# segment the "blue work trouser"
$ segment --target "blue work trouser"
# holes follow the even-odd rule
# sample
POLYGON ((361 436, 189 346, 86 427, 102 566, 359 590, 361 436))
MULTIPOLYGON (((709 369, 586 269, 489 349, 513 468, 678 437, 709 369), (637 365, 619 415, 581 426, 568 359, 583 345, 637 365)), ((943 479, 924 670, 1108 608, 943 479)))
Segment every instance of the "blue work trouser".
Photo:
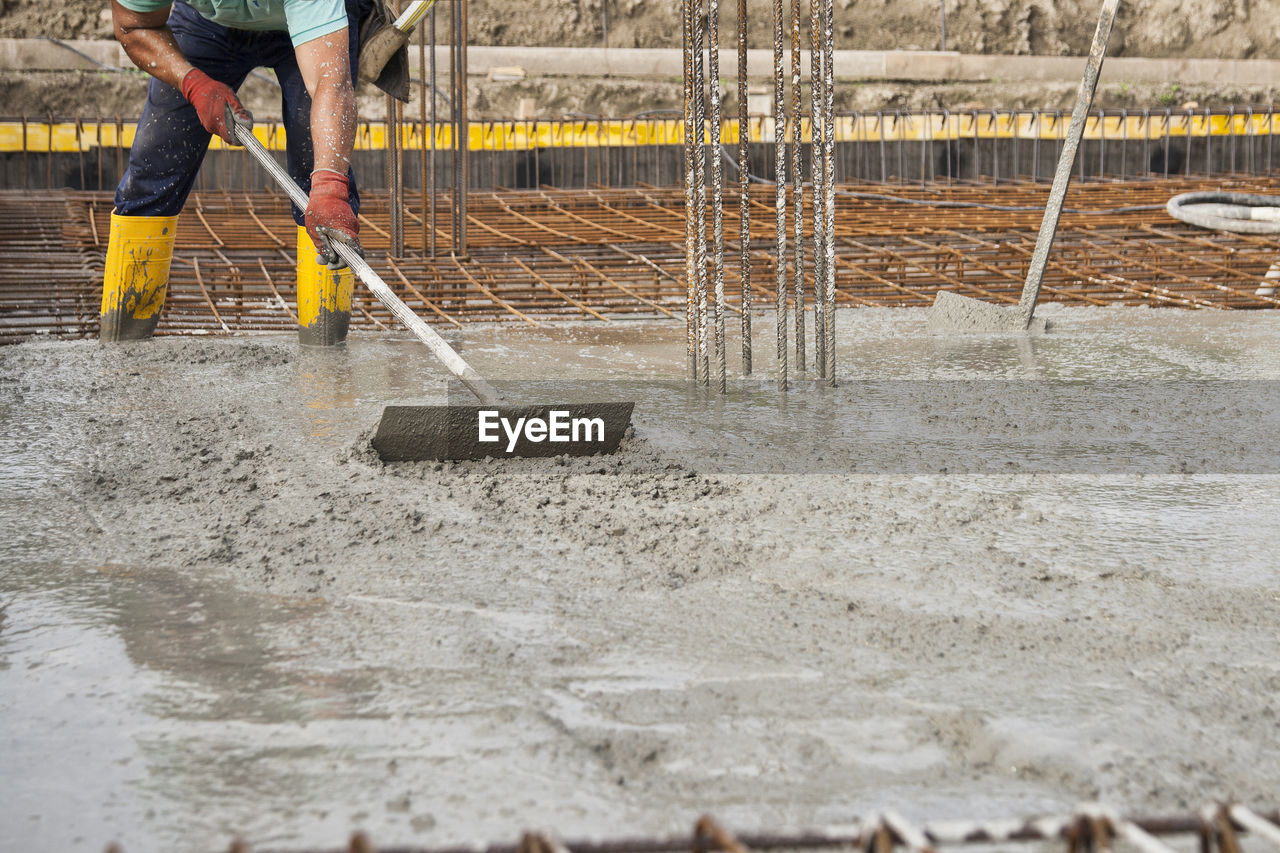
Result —
MULTIPOLYGON (((181 51, 190 63, 214 79, 237 91, 252 70, 260 66, 273 68, 281 88, 283 121, 287 140, 287 167, 290 174, 309 195, 314 156, 310 125, 311 98, 306 90, 288 32, 231 29, 205 19, 185 2, 174 2, 168 22, 181 51)), ((129 157, 129 165, 115 193, 115 212, 124 216, 171 216, 180 213, 192 188, 211 139, 193 107, 178 90, 153 77, 129 157)), ((359 20, 371 7, 372 0, 346 0, 350 59, 353 81, 357 66, 359 20)), ((349 169, 351 207, 358 213, 359 201, 354 175, 349 169)), ((303 212, 293 205, 292 212, 296 224, 304 224, 303 212)))

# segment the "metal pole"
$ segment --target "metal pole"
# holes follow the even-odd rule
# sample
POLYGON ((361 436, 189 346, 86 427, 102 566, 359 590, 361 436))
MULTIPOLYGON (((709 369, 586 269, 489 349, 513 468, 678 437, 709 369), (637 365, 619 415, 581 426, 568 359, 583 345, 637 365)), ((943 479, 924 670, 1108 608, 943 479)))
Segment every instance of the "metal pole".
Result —
POLYGON ((741 311, 742 356, 743 375, 752 374, 750 231, 750 202, 749 198, 750 176, 749 162, 750 122, 748 107, 747 25, 747 0, 738 0, 738 73, 737 88, 739 129, 738 168, 739 184, 741 311))
POLYGON ((685 233, 686 310, 687 374, 690 382, 698 381, 697 339, 696 329, 697 319, 696 286, 697 279, 694 208, 696 196, 694 160, 695 130, 693 103, 693 53, 692 32, 693 0, 682 0, 682 39, 684 67, 683 81, 684 111, 684 170, 686 226, 685 233))
POLYGON ((834 77, 834 0, 824 0, 823 42, 824 112, 822 119, 824 124, 823 153, 824 162, 825 194, 823 209, 825 220, 824 230, 825 248, 824 273, 826 278, 825 287, 826 344, 825 351, 828 384, 834 386, 836 382, 836 361, 835 266, 835 176, 834 77))
MULTIPOLYGON (((427 115, 427 82, 425 78, 426 56, 426 29, 419 26, 417 34, 418 38, 419 110, 419 170, 418 179, 421 199, 421 251, 425 257, 430 247, 430 224, 427 217, 428 197, 428 188, 426 179, 427 167, 427 136, 428 132, 427 115)), ((434 101, 434 90, 430 95, 434 101)))
POLYGON ((695 196, 695 237, 697 269, 697 346, 700 377, 704 385, 710 384, 708 325, 708 304, 706 210, 707 200, 706 173, 706 143, 705 58, 704 48, 706 43, 705 21, 702 0, 696 0, 693 17, 693 92, 695 139, 694 156, 695 196))
POLYGON ((946 9, 945 0, 940 0, 940 50, 947 51, 946 9))
POLYGON ((450 99, 449 108, 450 142, 451 151, 449 184, 450 188, 450 222, 451 250, 453 254, 458 254, 459 240, 458 214, 459 210, 459 172, 458 163, 460 156, 458 104, 459 104, 457 81, 458 77, 458 21, 460 0, 454 0, 450 7, 449 42, 449 85, 450 99))
POLYGON ((811 161, 810 168, 813 205, 815 368, 819 376, 825 377, 826 351, 825 248, 827 238, 825 228, 825 123, 823 119, 825 99, 825 74, 822 47, 822 0, 810 0, 810 69, 811 89, 810 112, 811 138, 811 161))
POLYGON ((721 151, 722 106, 720 92, 719 53, 719 0, 708 0, 708 72, 711 102, 711 177, 713 228, 714 298, 714 351, 716 360, 718 388, 722 394, 727 390, 724 316, 725 309, 724 278, 723 197, 723 171, 721 151))
POLYGON ((802 138, 801 57, 800 0, 792 0, 791 9, 791 95, 792 141, 791 165, 792 173, 793 242, 792 253, 794 267, 795 333, 796 370, 802 374, 806 369, 804 299, 804 277, 805 257, 803 235, 804 193, 803 195, 802 138))
POLYGON ((460 13, 459 17, 458 50, 459 65, 458 82, 459 148, 460 153, 459 192, 459 226, 458 255, 465 256, 468 252, 468 241, 467 236, 470 169, 468 103, 468 25, 467 18, 468 0, 459 0, 460 13))
MULTIPOLYGON (((1098 81, 1119 0, 1105 0, 1095 34, 1084 77, 1080 85, 1067 136, 1055 176, 1019 304, 1019 309, 1029 322, 1035 307, 1070 182, 1072 168, 1098 81)), ((1168 163, 1166 152, 1166 172, 1168 163)))
POLYGON ((777 380, 780 388, 785 389, 788 375, 787 357, 787 233, 786 132, 784 58, 784 8, 782 0, 773 0, 773 50, 775 171, 776 247, 776 288, 777 380))
MULTIPOLYGON (((399 100, 387 95, 387 113, 388 179, 389 187, 391 243, 390 252, 393 257, 402 257, 404 253, 404 198, 403 159, 400 133, 402 122, 402 106, 399 100)), ((401 11, 401 0, 396 0, 393 4, 394 15, 398 16, 401 11)))
POLYGON ((429 32, 430 54, 429 60, 430 64, 429 78, 430 84, 430 147, 429 157, 430 209, 429 249, 430 255, 434 257, 437 253, 437 169, 437 100, 438 90, 436 49, 437 51, 437 28, 436 9, 433 5, 430 15, 429 32))

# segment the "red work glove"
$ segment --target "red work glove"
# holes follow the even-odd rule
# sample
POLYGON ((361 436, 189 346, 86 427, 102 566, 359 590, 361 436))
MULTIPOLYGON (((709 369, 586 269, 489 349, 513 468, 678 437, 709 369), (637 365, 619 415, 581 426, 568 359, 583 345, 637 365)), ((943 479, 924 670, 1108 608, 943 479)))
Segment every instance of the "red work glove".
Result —
POLYGON ((193 68, 181 80, 181 93, 195 108, 203 126, 207 131, 220 137, 227 143, 237 144, 227 123, 228 108, 248 125, 252 126, 253 118, 229 87, 214 80, 198 69, 193 68))
POLYGON ((347 176, 328 169, 318 169, 311 174, 312 184, 307 208, 305 212, 305 227, 319 253, 318 260, 334 270, 347 266, 331 245, 331 241, 340 241, 353 247, 362 255, 358 237, 359 223, 349 203, 349 184, 347 176))

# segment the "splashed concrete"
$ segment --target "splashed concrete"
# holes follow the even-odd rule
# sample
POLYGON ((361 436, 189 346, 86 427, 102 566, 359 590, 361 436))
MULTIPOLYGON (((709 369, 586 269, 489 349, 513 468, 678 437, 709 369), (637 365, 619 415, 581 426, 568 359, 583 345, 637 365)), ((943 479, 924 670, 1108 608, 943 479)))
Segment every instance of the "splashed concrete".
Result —
MULTIPOLYGON (((0 848, 77 850, 120 839, 130 851, 222 846, 237 831, 261 847, 337 846, 357 826, 383 844, 512 839, 526 826, 554 826, 567 836, 684 830, 705 810, 738 829, 833 823, 888 806, 913 818, 992 817, 1059 811, 1093 798, 1133 811, 1169 811, 1221 796, 1265 803, 1280 782, 1274 698, 1280 686, 1274 554, 1280 546, 1280 475, 1156 470, 858 473, 832 458, 833 472, 767 473, 705 457, 673 414, 636 408, 636 434, 616 457, 381 466, 368 449, 368 434, 386 402, 441 399, 445 376, 414 342, 355 334, 346 349, 303 352, 290 337, 161 340, 103 348, 92 342, 35 342, 0 350, 0 742, 9 772, 0 781, 0 848)), ((1049 307, 1055 331, 1032 340, 930 336, 925 310, 843 312, 841 365, 851 380, 1274 380, 1280 377, 1280 315, 1049 307)), ((606 381, 680 375, 683 328, 671 323, 529 329, 471 327, 449 335, 481 372, 497 378, 573 377, 606 381)), ((781 445, 791 417, 822 390, 799 387, 774 411, 781 445)), ((1013 434, 991 417, 980 422, 994 445, 1013 434)), ((847 399, 835 408, 852 417, 870 404, 847 399)))

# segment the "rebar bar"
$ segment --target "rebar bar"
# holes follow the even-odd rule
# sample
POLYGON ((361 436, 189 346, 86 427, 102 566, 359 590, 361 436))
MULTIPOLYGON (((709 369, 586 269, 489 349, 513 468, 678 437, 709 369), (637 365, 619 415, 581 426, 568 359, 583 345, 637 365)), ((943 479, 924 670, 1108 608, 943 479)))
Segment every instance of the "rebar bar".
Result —
POLYGON ((835 298, 836 288, 835 265, 835 184, 834 69, 834 0, 823 0, 823 54, 822 71, 824 79, 824 109, 822 119, 824 126, 823 150, 825 187, 825 196, 823 205, 825 246, 824 273, 826 277, 825 297, 826 339, 824 350, 827 383, 834 386, 836 382, 836 325, 835 298))
MULTIPOLYGON (((417 32, 419 110, 417 127, 418 145, 418 178, 420 202, 421 209, 425 212, 429 205, 427 179, 427 168, 428 144, 427 139, 428 127, 426 64, 426 28, 419 26, 417 32)), ((421 229, 421 252, 425 255, 429 253, 431 229, 427 217, 423 216, 420 223, 421 229)))
POLYGON ((468 18, 468 0, 458 0, 460 9, 458 43, 459 70, 456 95, 459 117, 458 140, 456 152, 460 159, 459 172, 459 191, 458 195, 460 207, 458 235, 458 255, 466 257, 468 253, 468 219, 470 180, 470 126, 468 112, 468 85, 469 73, 468 50, 469 37, 468 18))
POLYGON ((430 51, 429 58, 430 116, 429 124, 430 132, 429 169, 429 254, 434 257, 437 253, 437 236, 438 230, 437 207, 438 180, 437 176, 438 122, 437 103, 438 91, 437 62, 437 10, 434 5, 429 14, 429 26, 428 30, 430 51))
POLYGON ((803 153, 801 79, 801 9, 800 0, 791 0, 791 106, 792 148, 791 155, 792 189, 793 242, 792 248, 795 310, 795 371, 802 374, 806 371, 805 307, 804 287, 805 283, 804 205, 802 157, 803 153))
POLYGON ((750 199, 750 123, 747 79, 748 75, 747 0, 737 0, 738 56, 737 102, 739 129, 738 162, 739 210, 740 282, 742 361, 742 371, 745 377, 753 372, 752 358, 751 297, 750 199))
POLYGON ((692 21, 693 29, 693 93, 695 145, 694 158, 695 197, 694 201, 697 298, 696 303, 696 334, 699 377, 703 385, 710 385, 708 325, 708 250, 706 220, 706 209, 708 197, 706 182, 707 168, 705 74, 706 22, 702 0, 696 0, 692 21))
POLYGON ((821 26, 823 18, 821 0, 810 0, 810 61, 811 83, 810 115, 811 141, 810 173, 811 177, 813 217, 814 299, 815 370, 820 377, 826 376, 826 326, 827 320, 825 290, 826 280, 825 271, 826 221, 824 212, 826 180, 825 136, 826 124, 823 118, 825 107, 825 66, 823 58, 821 26))
POLYGON ((713 228, 714 303, 714 352, 716 363, 718 390, 723 394, 727 389, 724 315, 725 311, 725 258, 723 200, 724 179, 721 154, 722 134, 722 108, 720 92, 719 55, 719 0, 708 0, 708 70, 711 104, 711 182, 713 228))
POLYGON ((696 141, 693 88, 693 26, 694 0, 682 0, 682 35, 684 62, 684 177, 686 305, 685 309, 688 365, 687 373, 690 383, 698 382, 697 329, 697 293, 696 226, 695 206, 697 195, 694 149, 696 141))
POLYGON ((400 102, 389 94, 386 98, 388 116, 386 124, 387 143, 387 179, 391 197, 389 213, 389 228, 391 236, 391 254, 397 258, 404 255, 404 189, 402 151, 400 131, 402 126, 400 102))
POLYGON ((787 206, 786 139, 787 120, 785 106, 784 47, 784 0, 774 0, 773 7, 773 97, 774 168, 776 252, 775 291, 777 381, 779 388, 786 389, 788 375, 787 266, 787 206))

